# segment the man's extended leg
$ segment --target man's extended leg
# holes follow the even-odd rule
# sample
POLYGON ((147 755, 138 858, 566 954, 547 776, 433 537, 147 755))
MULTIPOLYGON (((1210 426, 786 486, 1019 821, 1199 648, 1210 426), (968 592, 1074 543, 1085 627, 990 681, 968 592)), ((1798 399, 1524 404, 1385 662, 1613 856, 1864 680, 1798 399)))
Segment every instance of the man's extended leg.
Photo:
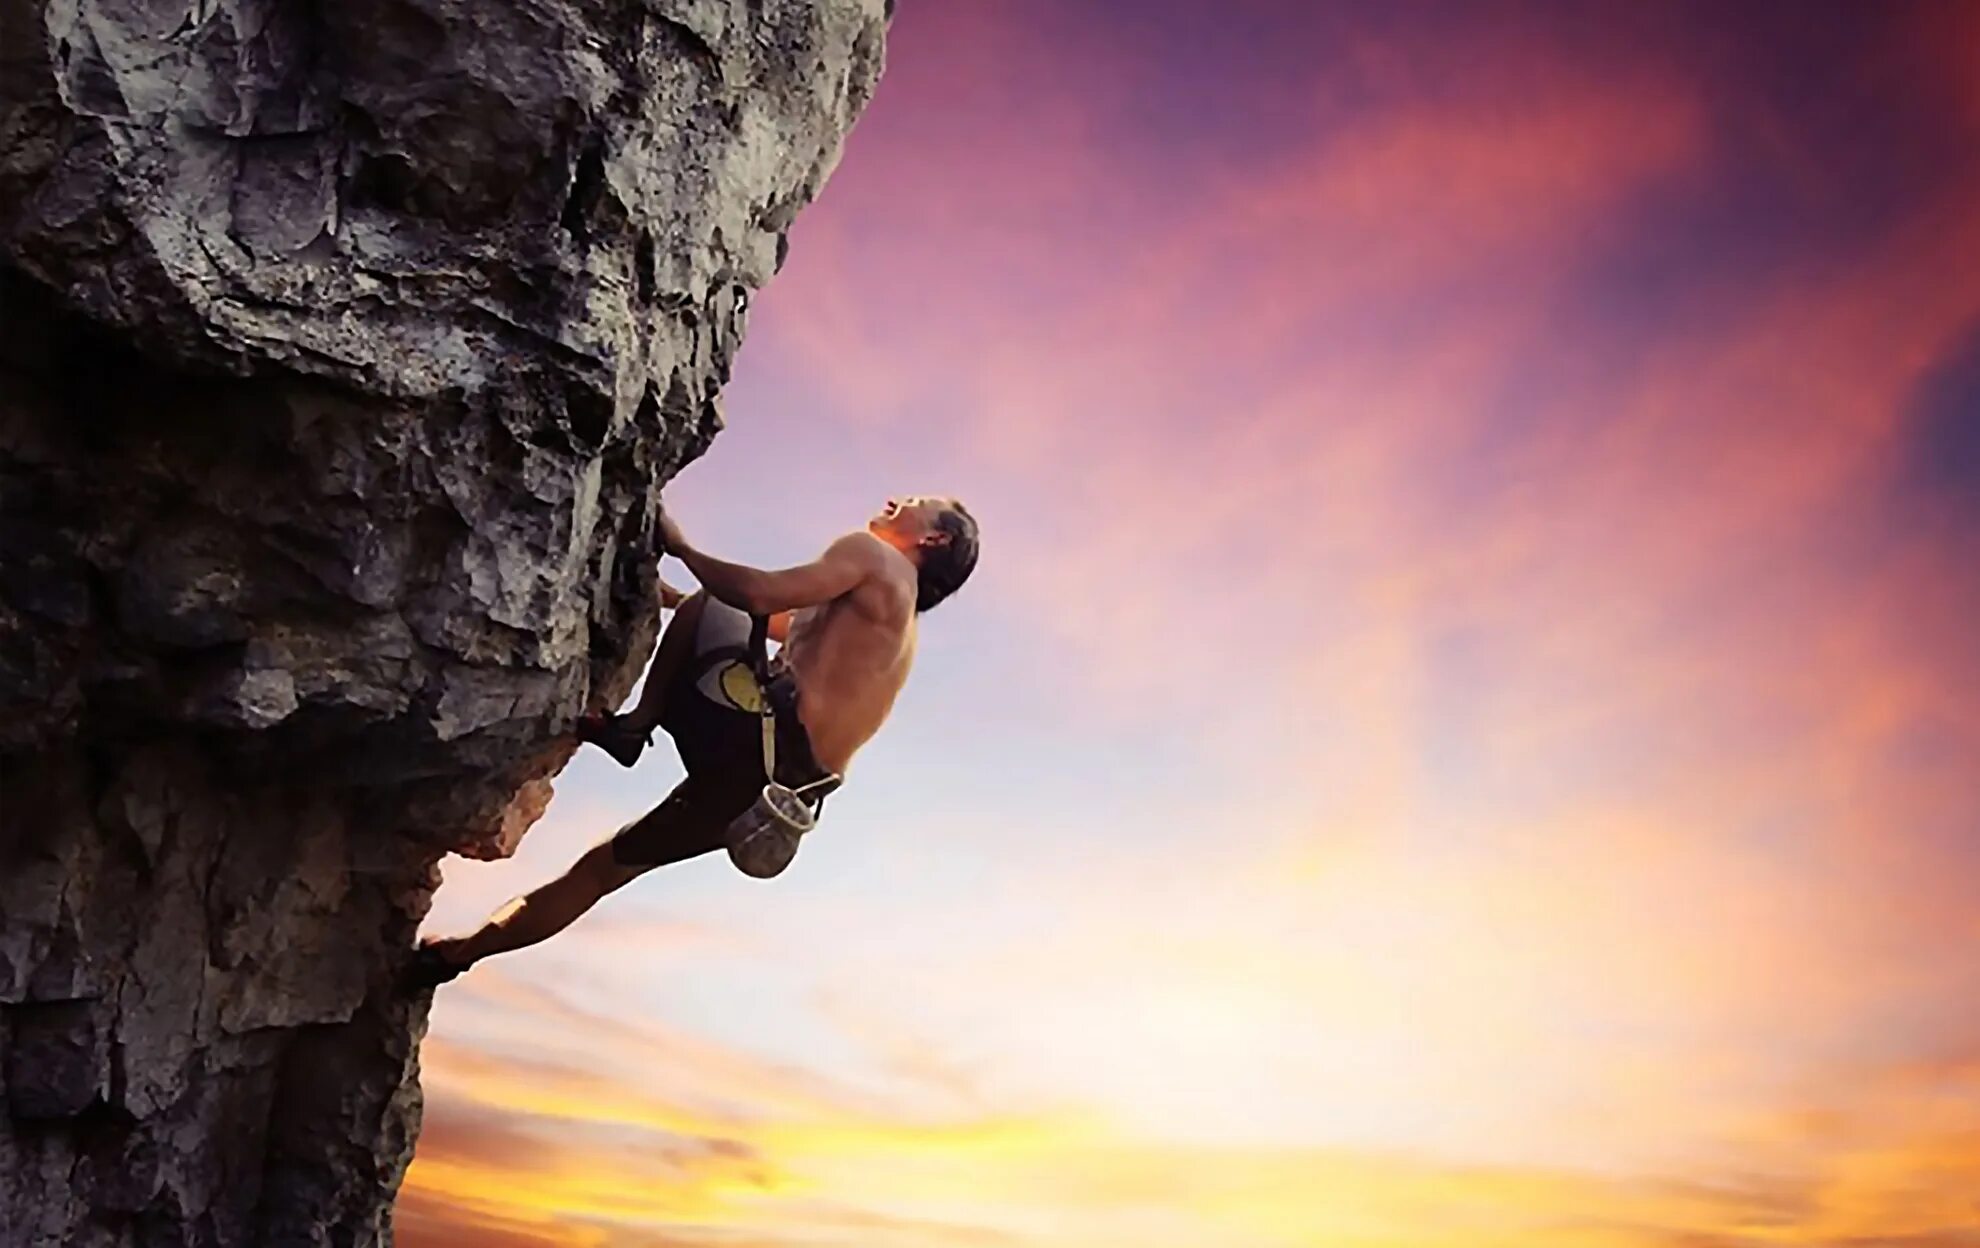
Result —
POLYGON ((756 782, 745 769, 732 774, 689 775, 659 806, 586 852, 562 875, 502 907, 476 931, 459 937, 422 941, 409 974, 415 986, 429 986, 450 979, 476 960, 538 943, 564 929, 606 895, 647 871, 721 848, 728 823, 754 799, 756 782))
POLYGON ((489 956, 535 944, 564 929, 606 895, 642 872, 646 868, 631 868, 614 861, 611 841, 606 841, 586 852, 565 873, 504 905, 477 930, 464 936, 431 940, 422 944, 422 950, 433 950, 445 962, 460 967, 489 956))

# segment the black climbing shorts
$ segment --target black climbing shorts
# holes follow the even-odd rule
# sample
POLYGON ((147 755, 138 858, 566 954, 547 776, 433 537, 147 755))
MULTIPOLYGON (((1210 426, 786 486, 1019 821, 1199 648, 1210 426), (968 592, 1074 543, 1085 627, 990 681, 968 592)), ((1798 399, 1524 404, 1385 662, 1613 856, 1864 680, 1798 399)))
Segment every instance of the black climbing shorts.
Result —
POLYGON ((614 835, 612 857, 623 866, 657 867, 726 847, 727 826, 755 802, 764 785, 760 709, 766 692, 775 716, 777 778, 795 788, 829 775, 816 761, 798 713, 798 689, 792 673, 773 662, 768 690, 760 689, 749 656, 750 615, 711 598, 704 603, 693 654, 682 666, 668 692, 661 725, 672 738, 688 774, 658 806, 614 835))

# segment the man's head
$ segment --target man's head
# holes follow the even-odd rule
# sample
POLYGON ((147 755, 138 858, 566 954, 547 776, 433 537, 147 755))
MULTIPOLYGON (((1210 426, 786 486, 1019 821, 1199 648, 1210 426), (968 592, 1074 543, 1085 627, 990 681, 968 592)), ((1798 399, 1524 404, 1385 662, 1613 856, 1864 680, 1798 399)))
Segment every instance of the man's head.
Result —
POLYGON ((869 521, 869 532, 899 549, 916 563, 919 573, 918 611, 927 611, 958 589, 974 569, 978 552, 978 527, 976 521, 957 499, 913 495, 904 499, 890 499, 884 509, 869 521))

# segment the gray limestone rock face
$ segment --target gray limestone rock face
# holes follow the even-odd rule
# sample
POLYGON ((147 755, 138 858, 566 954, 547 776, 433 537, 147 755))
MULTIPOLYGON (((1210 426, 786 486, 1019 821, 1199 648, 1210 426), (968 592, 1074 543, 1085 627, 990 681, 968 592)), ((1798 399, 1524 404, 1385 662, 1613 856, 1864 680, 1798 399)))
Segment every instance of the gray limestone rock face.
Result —
POLYGON ((428 1002, 394 987, 446 852, 502 856, 542 810, 575 714, 622 699, 655 641, 658 496, 667 479, 709 445, 751 297, 779 267, 790 223, 827 177, 880 72, 891 0, 168 0, 0 0, 0 1237, 14 1245, 370 1245, 390 1242, 391 1204, 419 1128, 417 1054, 428 1002))

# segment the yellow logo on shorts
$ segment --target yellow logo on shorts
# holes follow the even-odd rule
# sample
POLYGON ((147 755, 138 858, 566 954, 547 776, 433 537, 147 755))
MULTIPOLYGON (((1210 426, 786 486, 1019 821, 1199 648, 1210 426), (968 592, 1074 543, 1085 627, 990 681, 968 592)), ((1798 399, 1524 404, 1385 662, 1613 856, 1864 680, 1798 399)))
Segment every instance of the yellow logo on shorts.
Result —
POLYGON ((703 674, 697 682, 697 688, 702 695, 718 705, 752 714, 760 714, 763 703, 762 696, 754 674, 748 665, 738 661, 730 660, 718 664, 703 674))

